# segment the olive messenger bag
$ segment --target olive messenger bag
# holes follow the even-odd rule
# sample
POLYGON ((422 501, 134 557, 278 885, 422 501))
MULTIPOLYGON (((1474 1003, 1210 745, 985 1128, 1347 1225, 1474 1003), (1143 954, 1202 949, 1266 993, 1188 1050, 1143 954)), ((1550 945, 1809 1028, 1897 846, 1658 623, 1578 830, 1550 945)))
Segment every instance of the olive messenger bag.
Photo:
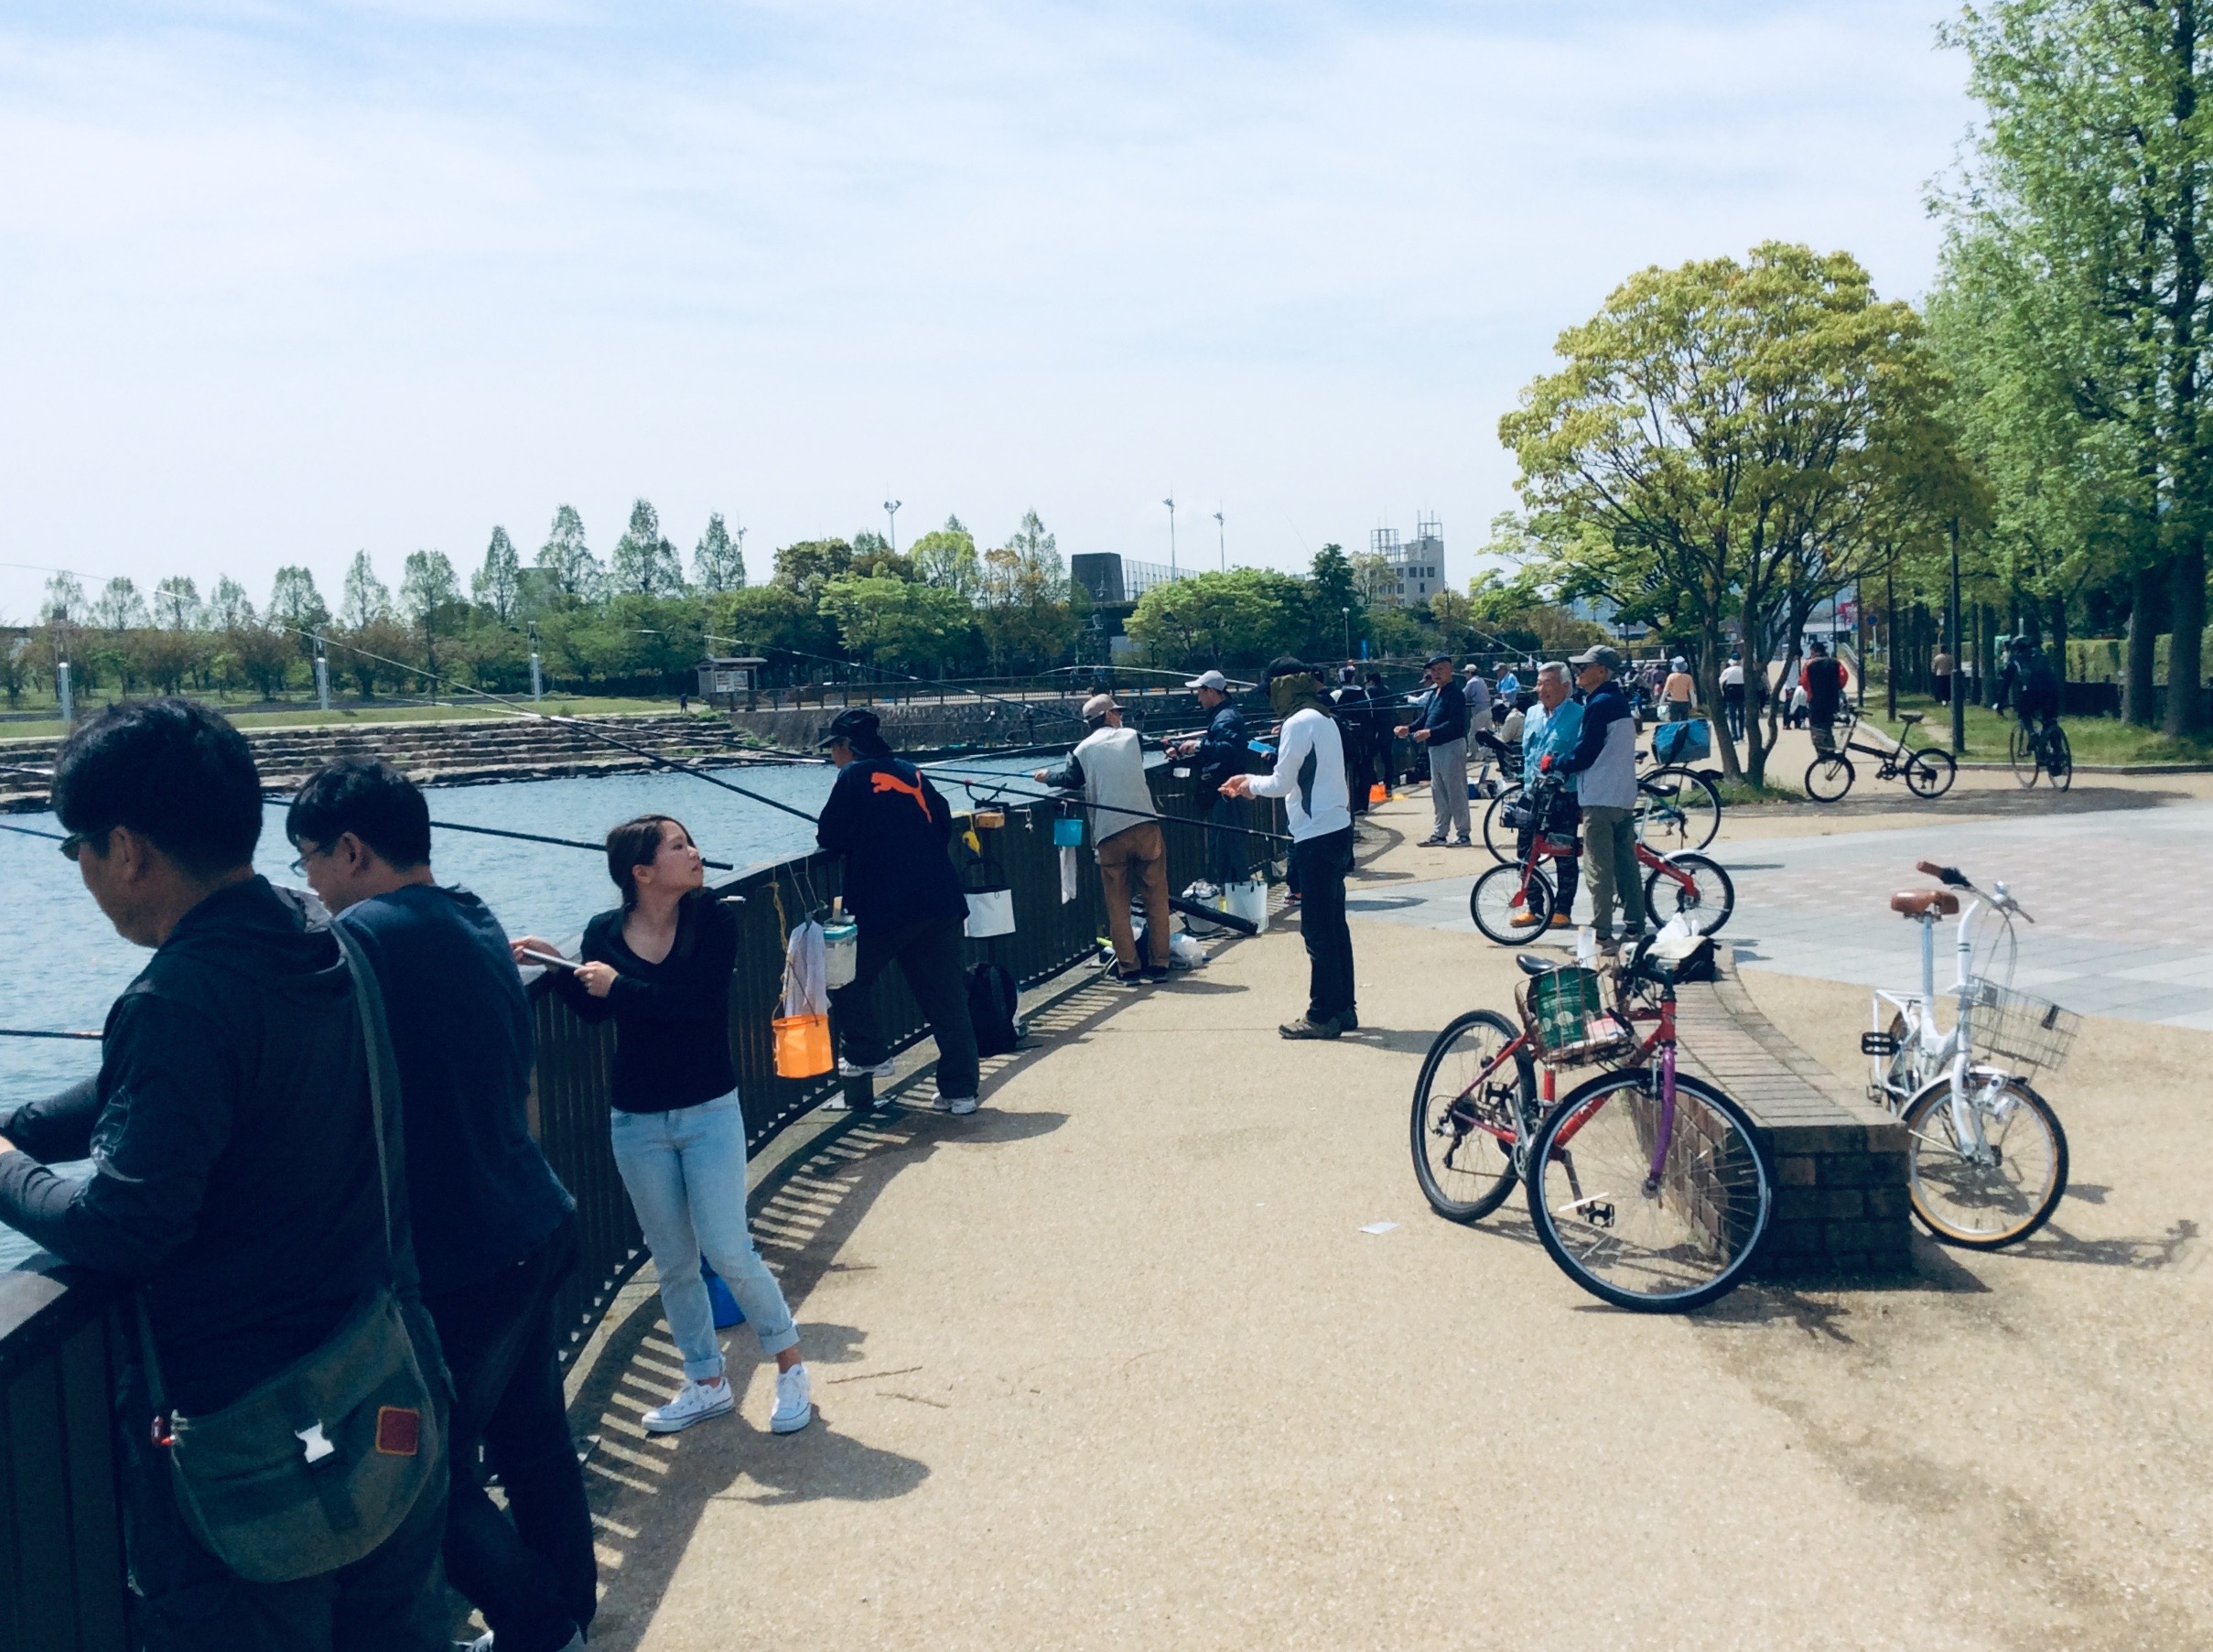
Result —
POLYGON ((433 1478, 445 1473, 438 1413, 394 1287, 415 1271, 411 1238, 394 1248, 389 1153, 398 1151, 398 1117, 387 1141, 387 1109, 396 1102, 396 1072, 377 983, 357 945, 335 920, 330 925, 351 975, 367 1062, 389 1280, 366 1293, 321 1344, 221 1409, 200 1417, 172 1412, 167 1403, 143 1290, 135 1294, 157 1445, 167 1450, 175 1500, 190 1532, 226 1566, 250 1582, 278 1583, 316 1576, 362 1560, 398 1529, 433 1478))

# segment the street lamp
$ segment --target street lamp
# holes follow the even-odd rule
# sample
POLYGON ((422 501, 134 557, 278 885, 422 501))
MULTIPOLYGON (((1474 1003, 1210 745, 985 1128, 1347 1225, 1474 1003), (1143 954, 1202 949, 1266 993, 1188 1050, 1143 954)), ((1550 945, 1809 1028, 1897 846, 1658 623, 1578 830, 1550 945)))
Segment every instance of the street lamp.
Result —
POLYGON ((314 648, 313 667, 319 711, 326 716, 330 712, 329 665, 324 637, 319 631, 314 635, 314 648))
POLYGON ((534 620, 528 622, 529 660, 533 701, 542 700, 543 690, 539 632, 537 622, 534 620))
POLYGON ((1214 513, 1214 519, 1217 524, 1221 571, 1226 573, 1225 532, 1224 514, 1222 511, 1218 510, 1214 513))
POLYGON ((1171 581, 1178 578, 1177 569, 1176 548, 1174 518, 1175 503, 1172 494, 1162 501, 1169 512, 1171 534, 1171 581))
POLYGON ((1341 609, 1344 621, 1345 655, 1348 661, 1351 657, 1350 646, 1349 621, 1350 610, 1348 605, 1341 609))
POLYGON ((901 508, 903 502, 895 500, 884 501, 890 530, 890 547, 895 555, 897 550, 896 536, 896 511, 901 508))

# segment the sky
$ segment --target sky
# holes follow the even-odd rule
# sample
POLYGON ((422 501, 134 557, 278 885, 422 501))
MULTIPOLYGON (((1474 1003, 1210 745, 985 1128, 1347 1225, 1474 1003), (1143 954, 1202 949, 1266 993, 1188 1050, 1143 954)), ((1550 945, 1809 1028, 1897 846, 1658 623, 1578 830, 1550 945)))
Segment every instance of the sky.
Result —
POLYGON ((1455 584, 1515 492, 1496 422, 1574 325, 1630 272, 1788 238, 1857 254, 1886 297, 1917 297, 1932 279, 1939 236, 1922 203, 1971 122, 1961 59, 1935 44, 1945 0, 1459 4, 878 3, 597 4, 592 0, 273 0, 132 5, 14 0, 0 19, 0 618, 35 615, 47 566, 103 578, 235 577, 261 601, 279 565, 308 564, 330 599, 357 548, 394 588, 409 550, 442 548, 467 577, 500 524, 529 558, 566 502, 604 558, 642 496, 687 556, 712 511, 742 527, 750 573, 764 579, 779 544, 884 526, 893 499, 901 545, 952 513, 995 544, 1035 508, 1062 548, 1168 561, 1171 495, 1179 564, 1304 567, 1318 545, 1439 517, 1455 584))

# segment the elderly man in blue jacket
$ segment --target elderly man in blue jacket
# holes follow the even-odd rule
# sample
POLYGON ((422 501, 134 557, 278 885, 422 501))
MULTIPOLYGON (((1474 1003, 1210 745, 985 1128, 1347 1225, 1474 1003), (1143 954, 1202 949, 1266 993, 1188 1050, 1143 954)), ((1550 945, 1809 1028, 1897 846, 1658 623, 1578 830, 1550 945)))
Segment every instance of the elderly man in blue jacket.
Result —
MULTIPOLYGON (((1583 707, 1571 696, 1570 667, 1556 660, 1540 665, 1534 679, 1537 702, 1524 718, 1522 734, 1524 785, 1533 791, 1542 774, 1575 748, 1580 737, 1583 707)), ((1581 857, 1572 848, 1581 821, 1574 777, 1567 776, 1544 823, 1552 837, 1568 844, 1570 851, 1556 858, 1557 900, 1548 927, 1568 928, 1580 883, 1581 857)), ((1517 857, 1526 863, 1538 824, 1533 816, 1518 836, 1517 857)), ((1527 907, 1511 920, 1515 927, 1530 927, 1541 920, 1534 910, 1527 907)))
POLYGON ((1600 643, 1571 659, 1585 694, 1581 728, 1573 749, 1552 763, 1552 772, 1574 775, 1581 815, 1595 935, 1602 953, 1617 952, 1612 911, 1618 900, 1623 918, 1622 938, 1634 945, 1644 932, 1645 912, 1635 851, 1636 723, 1616 677, 1621 657, 1613 648, 1600 643))

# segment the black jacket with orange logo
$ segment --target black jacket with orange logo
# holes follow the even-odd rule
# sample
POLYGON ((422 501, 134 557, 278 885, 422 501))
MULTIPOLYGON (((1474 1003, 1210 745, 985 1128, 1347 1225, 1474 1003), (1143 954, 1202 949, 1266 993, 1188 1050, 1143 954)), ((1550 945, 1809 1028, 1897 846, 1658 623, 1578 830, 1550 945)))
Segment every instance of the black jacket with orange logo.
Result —
POLYGON ((912 764, 887 756, 858 759, 841 772, 818 821, 818 841, 824 850, 845 856, 844 899, 863 934, 880 934, 945 917, 966 917, 966 900, 947 850, 952 829, 950 807, 925 775, 912 764))

